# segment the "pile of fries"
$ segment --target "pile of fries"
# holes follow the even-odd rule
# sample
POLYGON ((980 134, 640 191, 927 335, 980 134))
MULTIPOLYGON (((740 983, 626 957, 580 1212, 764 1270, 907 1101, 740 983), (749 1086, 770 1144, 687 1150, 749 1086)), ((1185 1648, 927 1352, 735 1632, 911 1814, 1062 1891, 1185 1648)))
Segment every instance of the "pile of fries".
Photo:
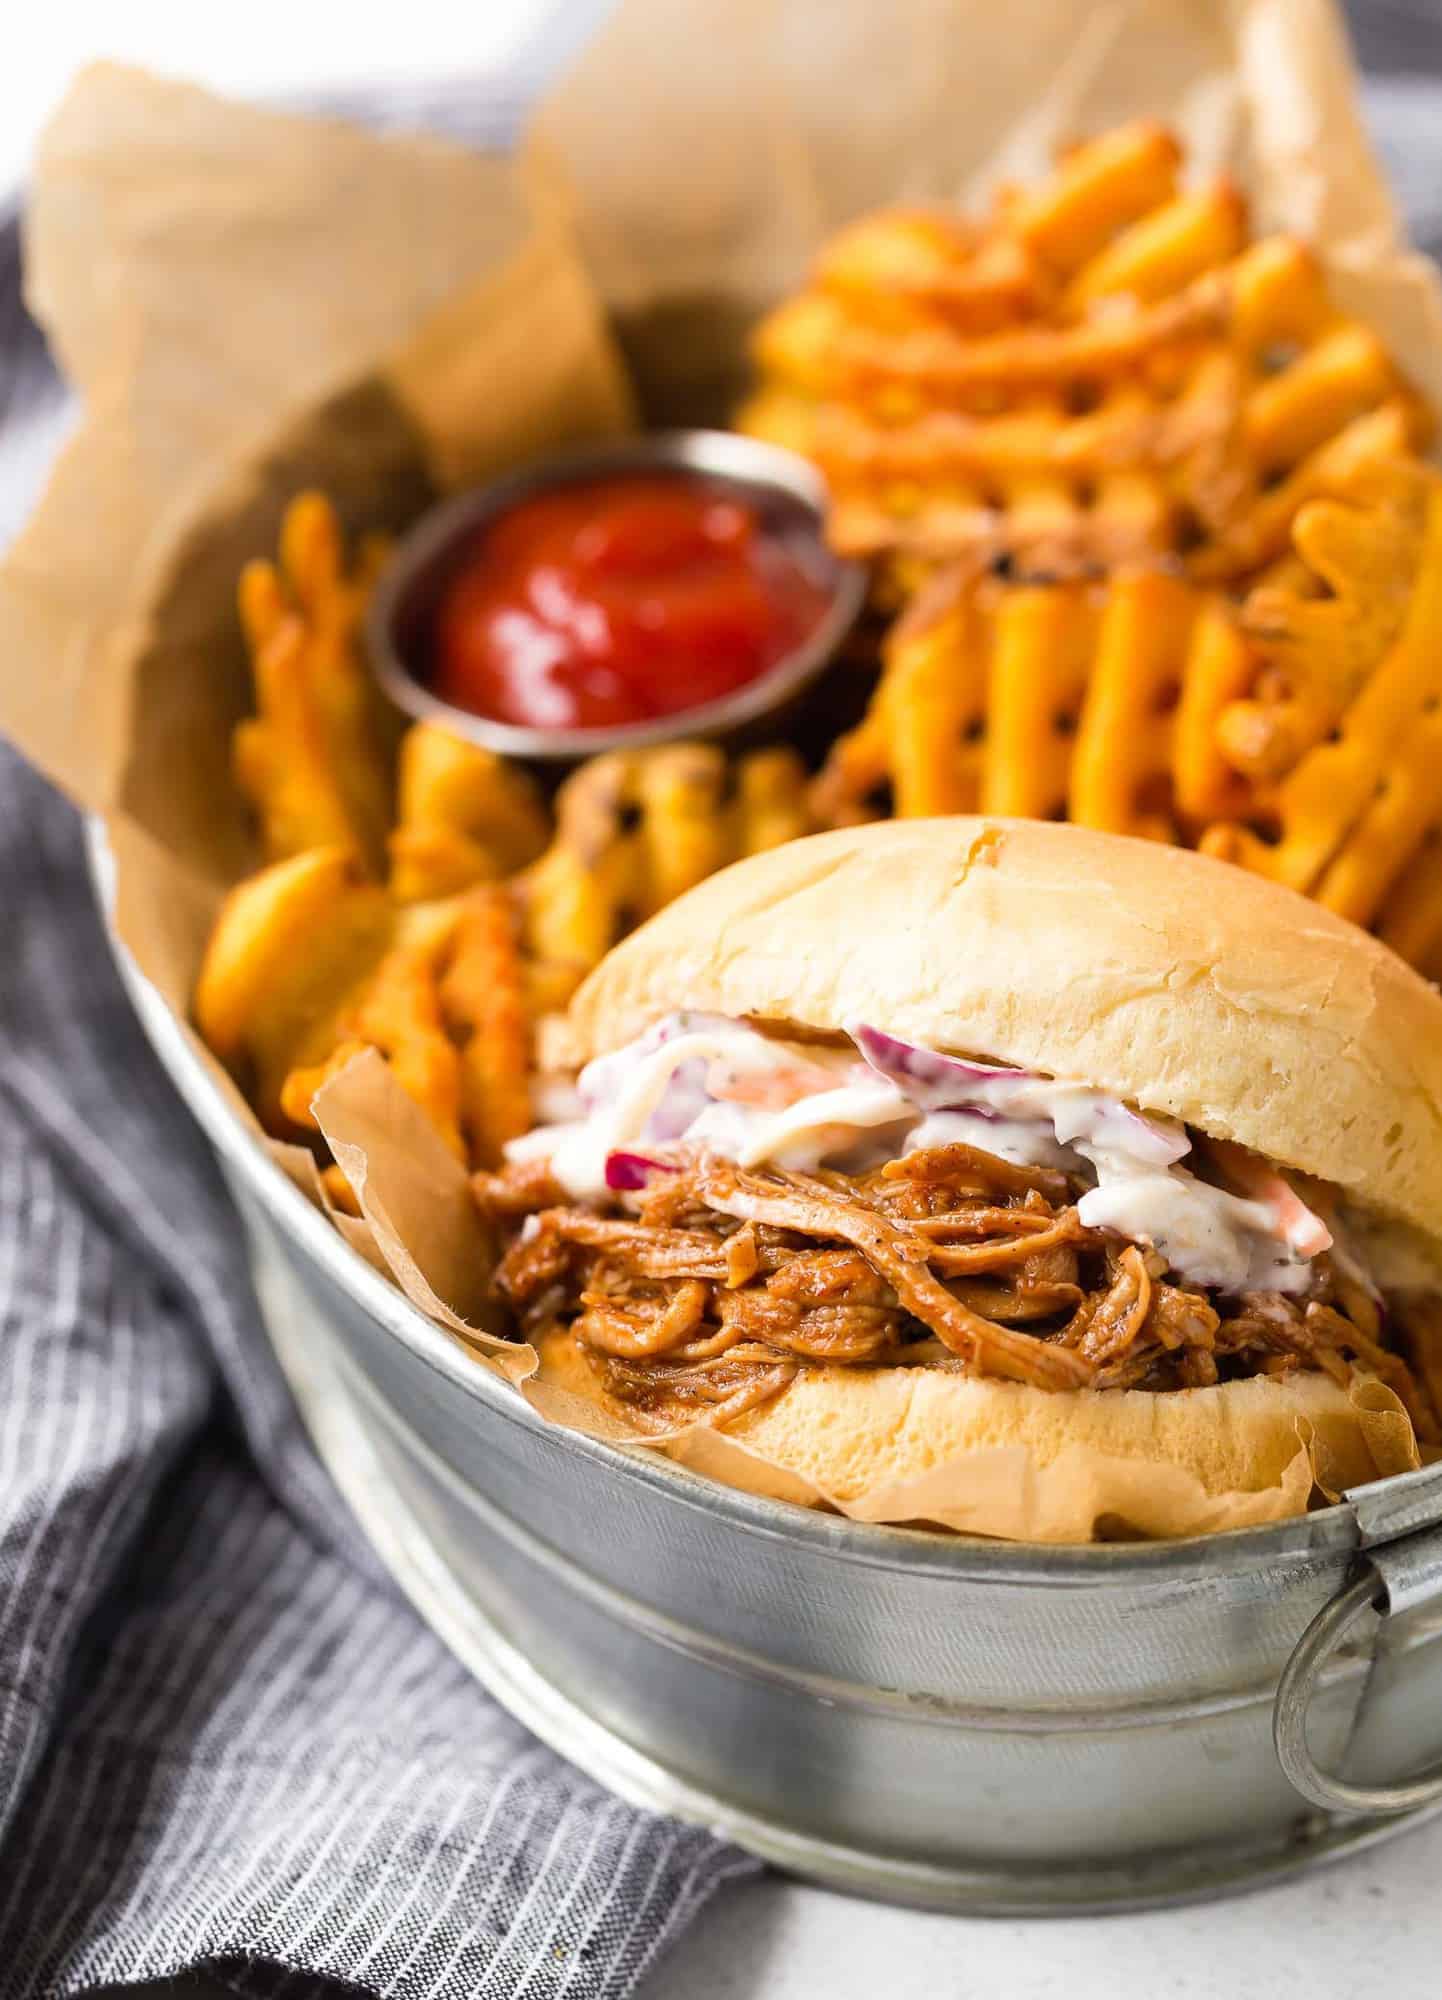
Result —
POLYGON ((833 544, 875 562, 882 600, 899 607, 870 711, 832 747, 812 798, 823 822, 967 811, 1067 818, 1099 828, 1193 845, 1278 879, 1379 933, 1432 977, 1442 976, 1442 495, 1420 457, 1430 419, 1374 333, 1336 308, 1308 248, 1285 235, 1251 239, 1244 200, 1229 182, 1184 186, 1180 150, 1166 129, 1141 122, 1074 148, 1036 190, 1003 190, 984 219, 897 210, 863 218, 825 249, 805 290, 767 317, 754 339, 760 386, 739 414, 741 428, 810 454, 828 476, 833 544))
MULTIPOLYGON (((458 1158, 485 1167, 529 1124, 538 1027, 626 930, 726 862, 825 826, 873 817, 974 811, 1055 818, 1194 846, 1268 875, 1371 927, 1431 977, 1442 977, 1442 484, 1421 459, 1429 418, 1373 332, 1336 309, 1306 246, 1286 237, 1250 238, 1245 203, 1229 183, 1187 188, 1178 146, 1162 127, 1134 124, 1072 150, 1039 189, 1003 191, 983 219, 902 210, 864 218, 830 243, 805 290, 766 319, 754 341, 759 382, 739 425, 815 458, 832 493, 828 531, 838 550, 873 563, 876 603, 891 616, 874 693, 861 723, 823 746, 815 775, 791 745, 734 756, 695 742, 591 759, 547 799, 529 772, 427 723, 398 734, 358 655, 359 618, 385 549, 367 542, 347 561, 334 508, 318 494, 298 498, 284 522, 278 560, 251 563, 238 593, 254 671, 256 714, 237 728, 233 762, 269 860, 226 899, 196 991, 196 1021, 275 1136, 319 1142, 311 1102, 320 1084, 362 1047, 379 1049, 458 1158)), ((331 1198, 350 1206, 349 1188, 327 1168, 331 1198)))
POLYGON ((1423 443, 1429 420, 1373 332, 1334 309, 1310 251, 1284 235, 1249 240, 1245 202, 1229 182, 1184 189, 1178 144, 1163 127, 1138 123, 1073 149, 1036 191, 1003 190, 982 221, 904 211, 874 214, 846 230, 820 257, 810 286, 763 321, 753 345, 762 386, 740 413, 740 427, 807 453, 825 470, 833 498, 831 537, 842 553, 881 559, 904 592, 940 562, 1062 580, 1171 556, 1199 579, 1228 582, 1253 576, 1285 552, 1297 508, 1355 470, 1423 443))

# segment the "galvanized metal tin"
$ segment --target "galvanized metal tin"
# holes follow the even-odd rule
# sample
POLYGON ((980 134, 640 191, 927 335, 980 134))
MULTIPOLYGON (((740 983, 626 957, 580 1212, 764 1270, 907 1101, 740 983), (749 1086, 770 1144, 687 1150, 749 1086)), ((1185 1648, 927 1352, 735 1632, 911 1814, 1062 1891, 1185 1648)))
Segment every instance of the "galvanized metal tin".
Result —
POLYGON ((253 1237, 263 1312, 324 1456, 377 1546, 426 1616, 494 1693, 545 1739, 624 1795, 714 1825, 794 1871, 876 1895, 985 1911, 1072 1911, 1178 1900, 1277 1875, 1374 1840, 1442 1804, 1436 1784, 1389 1795, 1442 1751, 1442 1470, 1365 1491, 1358 1501, 1262 1529, 1173 1544, 1052 1550, 865 1526, 756 1499, 703 1481, 640 1451, 621 1451, 549 1426, 353 1254, 243 1132, 167 1010, 121 954, 122 967, 151 1040, 215 1146, 253 1237), (1290 1778, 1272 1744, 1278 1683, 1313 1621, 1276 1722, 1290 1778), (1365 1544, 1386 1545, 1376 1572, 1358 1567, 1365 1544))

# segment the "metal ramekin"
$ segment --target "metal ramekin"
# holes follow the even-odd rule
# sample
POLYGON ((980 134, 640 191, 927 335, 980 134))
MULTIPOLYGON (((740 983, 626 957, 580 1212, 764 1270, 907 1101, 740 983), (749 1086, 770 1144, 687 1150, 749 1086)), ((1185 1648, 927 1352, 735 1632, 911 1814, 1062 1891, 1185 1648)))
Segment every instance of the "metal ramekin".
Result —
POLYGON ((1321 1512, 1264 1528, 1166 1544, 1050 1549, 867 1526, 751 1497, 693 1476, 642 1450, 620 1450, 549 1425, 365 1264, 249 1138, 167 1008, 117 945, 120 966, 150 1040, 213 1144, 252 1235, 261 1308, 324 1458, 381 1554, 427 1618, 492 1692, 540 1736, 626 1798, 712 1825, 794 1872, 875 1895, 986 1912, 1062 1912, 1175 1902, 1278 1876, 1366 1844, 1438 1808, 1437 1787, 1386 1790, 1442 1750, 1442 1468, 1376 1484, 1321 1512))
POLYGON ((372 670, 391 700, 412 716, 437 723, 498 753, 524 759, 568 762, 608 750, 635 749, 684 738, 729 736, 789 705, 826 666, 858 617, 868 589, 865 567, 833 555, 822 537, 825 484, 810 462, 781 448, 731 432, 691 429, 652 433, 548 456, 430 509, 399 542, 379 580, 366 621, 366 646, 372 670), (758 506, 763 516, 801 528, 814 552, 818 577, 830 590, 830 608, 808 639, 751 682, 718 700, 646 722, 614 727, 561 730, 526 727, 474 714, 435 696, 415 671, 438 595, 457 557, 475 531, 523 499, 555 487, 618 472, 686 471, 723 481, 758 506))

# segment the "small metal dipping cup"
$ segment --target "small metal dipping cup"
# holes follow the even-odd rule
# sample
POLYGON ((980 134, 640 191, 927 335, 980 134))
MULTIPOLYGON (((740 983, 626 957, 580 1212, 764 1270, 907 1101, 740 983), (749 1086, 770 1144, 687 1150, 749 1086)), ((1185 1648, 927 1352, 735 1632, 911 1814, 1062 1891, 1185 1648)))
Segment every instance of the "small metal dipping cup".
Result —
POLYGON ((727 736, 784 706, 824 669, 861 611, 868 585, 865 569, 834 556, 823 539, 824 483, 813 465, 791 452, 729 431, 683 430, 655 433, 553 455, 431 508, 401 541, 381 576, 368 613, 366 636, 372 670, 389 697, 403 710, 509 757, 571 762, 602 751, 643 747, 682 738, 727 736), (609 727, 556 729, 518 725, 473 713, 438 697, 427 684, 434 617, 443 591, 483 527, 520 501, 563 485, 620 473, 688 471, 756 509, 765 532, 781 541, 830 598, 827 611, 807 639, 748 683, 717 700, 643 722, 609 727))

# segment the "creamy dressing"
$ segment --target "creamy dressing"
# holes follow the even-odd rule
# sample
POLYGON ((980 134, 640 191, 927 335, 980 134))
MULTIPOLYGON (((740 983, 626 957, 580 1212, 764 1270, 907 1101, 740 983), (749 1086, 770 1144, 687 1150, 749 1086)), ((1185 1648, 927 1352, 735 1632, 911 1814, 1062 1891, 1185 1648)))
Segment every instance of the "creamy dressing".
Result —
POLYGON ((878 1131, 895 1131, 895 1142, 882 1148, 879 1159, 894 1158, 905 1127, 914 1123, 915 1111, 895 1087, 873 1078, 806 1095, 788 1107, 757 1113, 747 1106, 724 1102, 710 1105, 688 1129, 685 1139, 749 1167, 769 1164, 799 1172, 812 1171, 824 1161, 831 1164, 868 1151, 866 1140, 878 1131))
POLYGON ((921 1149, 961 1142, 1018 1165, 1060 1168, 1090 1184, 1077 1203, 1082 1223, 1155 1248, 1182 1279, 1228 1293, 1257 1290, 1299 1292, 1310 1284, 1310 1258, 1332 1242, 1325 1226, 1265 1164, 1254 1161, 1242 1195, 1214 1185, 1178 1164, 1193 1150, 1185 1128, 1173 1119, 1142 1114, 1092 1088, 942 1055, 857 1023, 850 1026, 854 1049, 802 1046, 769 1038, 741 1022, 710 1015, 676 1014, 658 1023, 639 1040, 586 1066, 575 1087, 581 1116, 538 1128, 506 1149, 511 1159, 547 1158, 555 1178, 579 1201, 605 1198, 612 1155, 652 1155, 678 1143, 753 1167, 769 1165, 804 1173, 829 1165, 856 1172, 921 1149))
POLYGON ((1108 1229, 1155 1248, 1178 1274, 1225 1293, 1269 1290, 1287 1292, 1304 1290, 1310 1282, 1309 1261, 1277 1236, 1273 1212, 1263 1203, 1236 1196, 1175 1167, 1164 1171, 1104 1177, 1077 1202, 1078 1218, 1089 1228, 1108 1229))

